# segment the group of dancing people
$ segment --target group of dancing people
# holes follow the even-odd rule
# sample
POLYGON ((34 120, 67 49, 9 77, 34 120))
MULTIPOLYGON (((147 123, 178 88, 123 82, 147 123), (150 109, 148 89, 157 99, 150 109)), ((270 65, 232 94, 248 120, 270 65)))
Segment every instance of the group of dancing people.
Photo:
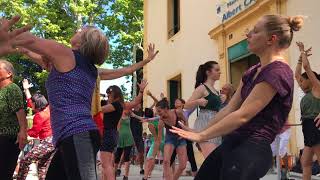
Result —
POLYGON ((199 66, 196 76, 195 90, 186 102, 182 99, 177 99, 174 108, 170 107, 167 98, 163 97, 159 100, 149 92, 147 94, 155 100, 154 107, 145 109, 144 113, 140 112, 143 94, 147 84, 145 80, 138 84, 139 92, 132 102, 125 102, 121 89, 117 86, 109 86, 106 92, 108 100, 101 105, 94 94, 99 93, 99 80, 111 80, 130 74, 155 59, 158 53, 152 43, 148 46, 146 59, 131 66, 119 69, 103 69, 95 66, 103 64, 109 53, 109 44, 107 38, 102 31, 92 26, 85 26, 79 29, 70 40, 71 48, 60 44, 56 41, 40 38, 30 33, 28 26, 18 29, 11 28, 20 18, 4 19, 0 20, 0 56, 16 53, 24 54, 31 60, 50 72, 46 85, 48 102, 42 94, 31 95, 28 89, 30 85, 26 80, 23 85, 29 104, 35 113, 32 129, 28 131, 26 117, 23 106, 23 95, 19 87, 13 83, 14 71, 12 64, 4 60, 0 60, 0 145, 5 148, 0 148, 0 178, 11 179, 14 171, 19 153, 27 142, 27 135, 42 139, 20 162, 17 179, 25 179, 29 163, 37 161, 38 167, 39 179, 97 180, 97 154, 99 150, 102 172, 102 180, 111 180, 116 178, 117 170, 122 161, 125 165, 124 179, 128 179, 130 154, 133 146, 137 146, 142 171, 143 167, 142 123, 148 123, 149 129, 153 136, 151 150, 148 152, 143 179, 148 179, 154 166, 156 156, 163 150, 163 180, 177 180, 185 168, 187 160, 192 164, 195 180, 215 179, 228 180, 255 180, 264 176, 272 165, 272 154, 270 145, 285 126, 292 105, 294 88, 294 76, 301 88, 306 93, 301 102, 301 111, 305 146, 302 159, 304 179, 308 179, 311 169, 310 162, 314 153, 320 158, 319 115, 320 111, 319 100, 320 96, 318 75, 311 70, 308 58, 312 49, 305 50, 303 43, 297 42, 301 54, 295 76, 283 53, 290 47, 295 31, 299 31, 303 23, 303 16, 286 17, 278 15, 264 15, 247 34, 248 50, 259 57, 260 62, 245 72, 233 97, 228 84, 222 88, 222 96, 215 88, 215 83, 220 77, 220 68, 217 62, 209 61, 199 66), (193 145, 196 141, 205 159, 198 172, 191 152, 193 145), (200 110, 193 128, 189 127, 188 118, 198 106, 200 110), (176 154, 179 162, 177 168, 173 164, 176 154), (302 65, 306 72, 301 74, 302 65))

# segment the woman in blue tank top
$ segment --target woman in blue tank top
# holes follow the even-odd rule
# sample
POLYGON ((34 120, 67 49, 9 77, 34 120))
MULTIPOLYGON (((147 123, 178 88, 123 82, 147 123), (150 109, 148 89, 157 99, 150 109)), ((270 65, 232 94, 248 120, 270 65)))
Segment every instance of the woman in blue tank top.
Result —
MULTIPOLYGON (((94 27, 84 27, 76 32, 76 33, 71 39, 72 49, 64 46, 52 40, 47 40, 34 36, 28 32, 21 35, 20 39, 32 39, 33 43, 24 46, 24 48, 40 56, 39 58, 33 58, 35 62, 44 67, 47 63, 51 65, 50 73, 46 84, 49 100, 51 107, 51 123, 53 134, 53 142, 57 150, 52 162, 51 166, 60 166, 64 167, 65 179, 97 180, 96 167, 96 154, 100 145, 100 140, 96 125, 92 119, 91 112, 91 100, 98 72, 95 65, 101 65, 105 60, 109 52, 109 47, 107 37, 98 29, 94 27)), ((49 169, 48 174, 50 178, 55 179, 50 174, 63 174, 63 169, 58 172, 54 172, 49 169)))
MULTIPOLYGON (((53 142, 57 150, 48 172, 48 178, 57 179, 77 179, 86 180, 97 179, 96 166, 96 155, 100 145, 100 140, 97 128, 92 118, 91 111, 91 100, 97 77, 98 71, 95 65, 101 65, 107 57, 109 52, 109 46, 107 38, 99 29, 91 26, 80 28, 70 40, 72 48, 69 48, 52 40, 46 40, 35 36, 30 33, 24 33, 19 36, 19 40, 34 42, 24 45, 20 50, 21 52, 27 54, 34 62, 51 71, 46 85, 51 106, 51 122, 53 133, 53 142)), ((99 69, 99 75, 105 79, 109 79, 104 76, 118 77, 125 70, 135 69, 151 61, 156 56, 157 52, 154 52, 154 45, 150 45, 147 59, 142 63, 133 65, 130 69, 116 70, 99 69)))

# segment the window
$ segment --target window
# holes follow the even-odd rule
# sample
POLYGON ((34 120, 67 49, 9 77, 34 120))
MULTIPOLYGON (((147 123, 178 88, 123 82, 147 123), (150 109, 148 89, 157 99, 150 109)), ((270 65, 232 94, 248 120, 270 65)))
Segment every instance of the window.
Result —
POLYGON ((174 108, 175 101, 177 98, 181 98, 181 74, 179 74, 179 75, 169 80, 168 81, 169 91, 168 96, 170 104, 170 108, 174 108))
POLYGON ((180 0, 168 0, 168 37, 169 39, 173 36, 180 31, 180 0))

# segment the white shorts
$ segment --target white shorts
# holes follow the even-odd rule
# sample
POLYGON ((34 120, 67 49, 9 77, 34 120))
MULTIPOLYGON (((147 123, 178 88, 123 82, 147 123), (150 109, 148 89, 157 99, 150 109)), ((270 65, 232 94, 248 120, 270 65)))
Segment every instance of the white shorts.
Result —
POLYGON ((273 154, 273 156, 277 156, 284 157, 288 152, 288 145, 290 138, 291 133, 291 129, 289 129, 285 131, 281 134, 278 134, 275 139, 273 143, 272 142, 271 147, 273 154), (279 147, 278 145, 279 142, 279 147))

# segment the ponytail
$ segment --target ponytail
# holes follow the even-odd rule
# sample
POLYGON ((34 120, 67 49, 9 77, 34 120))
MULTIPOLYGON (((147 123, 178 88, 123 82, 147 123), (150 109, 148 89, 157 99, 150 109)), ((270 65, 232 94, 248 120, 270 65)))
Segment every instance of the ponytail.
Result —
POLYGON ((171 109, 169 107, 169 103, 167 99, 168 98, 163 98, 163 99, 159 101, 156 105, 156 107, 158 107, 162 109, 171 109))
POLYGON ((199 67, 196 74, 196 79, 195 88, 196 88, 207 80, 207 76, 206 72, 212 70, 210 69, 214 66, 212 65, 219 64, 215 61, 207 61, 207 62, 199 66, 199 67))

